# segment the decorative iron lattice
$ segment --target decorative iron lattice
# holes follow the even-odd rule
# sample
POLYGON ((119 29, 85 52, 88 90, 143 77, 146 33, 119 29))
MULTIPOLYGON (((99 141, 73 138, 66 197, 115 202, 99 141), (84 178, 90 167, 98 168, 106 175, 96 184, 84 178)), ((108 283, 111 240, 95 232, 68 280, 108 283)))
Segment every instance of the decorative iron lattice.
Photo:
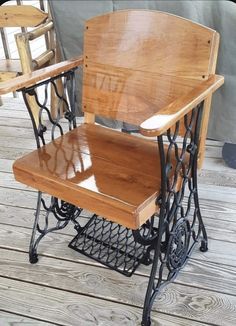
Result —
POLYGON ((52 140, 70 130, 76 127, 76 119, 75 112, 76 108, 75 87, 75 69, 69 71, 22 90, 23 96, 32 121, 37 147, 39 148, 43 145, 45 145, 47 141, 52 140), (32 111, 32 99, 35 104, 33 105, 38 107, 37 117, 35 117, 32 111), (54 97, 54 103, 50 104, 49 98, 53 91, 54 97), (71 89, 68 94, 67 89, 71 89), (50 113, 54 111, 54 116, 50 113), (41 96, 37 95, 40 93, 41 96))
MULTIPOLYGON (((76 106, 75 93, 75 69, 69 71, 22 90, 23 96, 32 121, 36 142, 37 148, 41 147, 51 140, 53 140, 76 127, 76 119, 75 110, 76 106), (54 109, 49 105, 50 93, 54 92, 54 102, 53 100, 54 109), (32 110, 32 102, 34 107, 38 109, 37 115, 32 110)), ((35 216, 35 220, 30 244, 29 257, 31 263, 36 263, 38 260, 37 250, 39 243, 44 236, 51 232, 63 229, 71 221, 78 227, 79 223, 77 219, 81 215, 82 209, 52 196, 48 196, 39 191, 35 216)), ((68 166, 68 170, 73 168, 73 158, 67 158, 68 166)), ((57 146, 56 153, 59 157, 61 150, 64 157, 63 147, 53 144, 57 146)), ((51 167, 53 170, 55 167, 51 167)))
MULTIPOLYGON (((47 199, 39 192, 34 224, 30 246, 30 263, 37 262, 37 250, 39 243, 44 236, 50 232, 62 229, 72 220, 78 233, 68 246, 127 276, 132 275, 137 267, 142 263, 148 265, 152 263, 152 267, 145 299, 143 314, 142 325, 147 326, 151 325, 150 312, 155 298, 162 288, 175 278, 188 259, 195 244, 201 242, 200 250, 207 251, 207 236, 200 212, 197 184, 197 165, 200 127, 203 107, 202 103, 184 117, 183 122, 178 121, 165 135, 157 136, 161 166, 161 190, 156 202, 160 209, 159 214, 151 217, 140 229, 133 231, 115 223, 107 221, 101 217, 93 214, 85 225, 78 221, 83 209, 51 196, 47 199)), ((75 89, 74 70, 67 72, 26 89, 22 90, 33 124, 38 149, 47 142, 76 127, 75 106, 75 89), (57 107, 53 117, 48 105, 49 89, 50 85, 54 91, 57 99, 57 107), (38 107, 38 118, 34 116, 31 110, 31 104, 29 99, 33 99, 38 107), (37 93, 43 87, 44 101, 40 100, 37 93), (67 91, 68 85, 70 90, 69 95, 67 91)), ((67 170, 72 171, 76 169, 73 165, 74 157, 66 157, 63 147, 54 142, 55 150, 55 155, 63 155, 67 164, 67 170)), ((79 155, 75 147, 71 155, 79 155)), ((48 166, 48 169, 56 170, 56 166, 48 166)), ((46 160, 43 164, 47 164, 46 160)))
POLYGON ((150 313, 155 297, 159 294, 162 287, 174 279, 189 257, 196 243, 201 242, 200 250, 207 251, 207 236, 201 215, 198 198, 197 179, 197 163, 198 155, 199 135, 203 106, 203 102, 185 116, 183 123, 179 121, 172 128, 168 130, 166 135, 158 136, 158 145, 160 154, 162 183, 161 184, 161 195, 158 199, 158 203, 160 207, 160 211, 158 229, 154 253, 152 270, 146 295, 143 316, 142 325, 145 326, 151 325, 150 313), (180 132, 180 126, 182 138, 178 137, 180 132))
MULTIPOLYGON (((151 263, 147 259, 149 256, 149 249, 150 245, 145 244, 136 237, 131 230, 116 223, 110 222, 96 215, 94 215, 89 221, 84 228, 80 228, 76 236, 69 245, 69 247, 115 270, 127 276, 131 276, 139 265, 140 263, 147 264, 151 263)), ((146 228, 151 228, 147 225, 140 230, 141 235, 149 236, 145 232, 146 228)))

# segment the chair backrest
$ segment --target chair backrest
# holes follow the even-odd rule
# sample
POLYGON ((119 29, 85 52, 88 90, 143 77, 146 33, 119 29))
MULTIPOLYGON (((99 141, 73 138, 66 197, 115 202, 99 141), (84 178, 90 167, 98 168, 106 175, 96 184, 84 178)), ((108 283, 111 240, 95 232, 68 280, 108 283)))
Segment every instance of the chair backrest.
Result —
POLYGON ((159 108, 169 104, 179 96, 186 93, 214 73, 219 40, 218 32, 183 18, 163 12, 142 10, 127 10, 111 13, 88 20, 85 25, 84 46, 83 111, 89 115, 98 115, 131 123, 137 125, 157 112, 159 108))
POLYGON ((29 5, 6 5, 0 7, 0 27, 4 28, 7 27, 19 27, 24 28, 31 27, 35 27, 37 28, 31 31, 26 31, 26 30, 21 33, 17 33, 15 36, 17 46, 23 73, 27 73, 40 68, 49 63, 54 63, 55 53, 55 45, 54 36, 53 23, 50 19, 49 14, 33 6, 29 5), (37 57, 33 58, 30 46, 30 42, 41 36, 44 36, 46 44, 45 50, 37 57))
MULTIPOLYGON (((57 59, 55 36, 53 23, 50 18, 49 14, 31 5, 5 5, 0 7, 0 28, 11 27, 21 27, 23 32, 15 34, 15 38, 19 56, 21 67, 16 73, 28 73, 48 65, 55 63, 57 59), (45 45, 41 50, 39 55, 33 57, 30 42, 42 36, 44 37, 45 45), (28 32, 26 27, 36 27, 28 32)), ((29 100, 33 114, 37 124, 38 114, 38 107, 33 98, 29 100)), ((55 107, 53 91, 51 92, 52 104, 52 108, 55 107)), ((7 67, 9 63, 9 60, 5 59, 6 65, 7 67)), ((7 74, 7 78, 12 78, 8 72, 7 74)), ((15 60, 11 60, 11 64, 15 62, 15 60)))
POLYGON ((45 22, 48 17, 47 13, 37 8, 30 5, 6 5, 4 6, 0 6, 0 27, 35 27, 45 22))

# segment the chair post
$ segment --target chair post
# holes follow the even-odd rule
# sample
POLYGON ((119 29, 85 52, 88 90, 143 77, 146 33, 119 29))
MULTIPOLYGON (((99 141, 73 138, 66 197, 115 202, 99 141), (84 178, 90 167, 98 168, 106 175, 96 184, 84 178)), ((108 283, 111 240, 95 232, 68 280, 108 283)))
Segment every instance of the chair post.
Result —
MULTIPOLYGON (((20 33, 15 35, 16 42, 20 59, 23 73, 28 73, 33 71, 32 57, 30 49, 29 42, 27 35, 26 33, 20 34, 20 33)), ((38 119, 38 113, 39 109, 34 99, 34 98, 31 97, 27 95, 27 102, 31 103, 30 104, 30 107, 36 124, 37 126, 39 122, 38 119)))

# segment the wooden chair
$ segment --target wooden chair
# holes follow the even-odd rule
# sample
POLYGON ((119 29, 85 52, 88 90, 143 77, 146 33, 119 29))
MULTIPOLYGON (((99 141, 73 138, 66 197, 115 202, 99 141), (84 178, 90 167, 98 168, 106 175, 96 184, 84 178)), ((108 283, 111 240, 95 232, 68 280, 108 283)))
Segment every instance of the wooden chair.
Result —
POLYGON ((37 249, 40 241, 47 233, 64 228, 69 222, 73 222, 77 233, 70 243, 70 247, 127 276, 131 276, 140 263, 152 266, 144 305, 142 325, 151 325, 150 311, 155 298, 161 288, 175 278, 188 259, 195 245, 200 244, 201 251, 207 251, 207 236, 200 211, 197 182, 197 168, 202 162, 212 93, 224 83, 223 77, 215 74, 219 37, 218 33, 211 29, 174 15, 156 11, 129 10, 111 13, 88 20, 85 26, 83 57, 66 61, 5 83, 0 86, 0 94, 13 90, 22 89, 33 123, 38 149, 19 159, 13 165, 16 180, 39 190, 35 220, 30 247, 30 263, 36 263, 38 259, 37 249), (58 96, 61 102, 66 101, 67 109, 64 120, 59 121, 60 102, 58 107, 58 118, 52 119, 45 100, 37 97, 36 90, 40 87, 47 87, 63 76, 65 91, 67 83, 71 83, 70 107, 65 95, 58 96), (84 124, 76 127, 74 92, 74 71, 83 64, 83 106, 85 117, 84 124), (95 124, 95 116, 111 118, 140 126, 140 137, 112 130, 95 124), (40 109, 37 127, 26 96, 35 97, 40 109), (93 212, 86 222, 79 217, 84 209, 93 212), (41 121, 43 115, 49 118, 51 127, 41 121), (46 136, 49 131, 52 140, 46 144, 46 136), (63 133, 64 126, 68 126, 68 132, 63 133), (43 192, 50 194, 47 201, 43 192))
MULTIPOLYGON (((55 63, 56 54, 55 56, 56 48, 54 30, 53 22, 52 21, 47 13, 31 5, 8 5, 4 6, 0 6, 0 28, 15 27, 27 28, 30 27, 36 27, 32 30, 27 32, 17 33, 15 36, 16 44, 18 49, 19 59, 12 59, 8 58, 0 60, 0 82, 8 80, 20 75, 34 71, 47 65, 55 63), (37 57, 33 59, 30 43, 43 35, 45 39, 45 50, 37 57)), ((32 102, 31 107, 36 119, 38 115, 38 107, 32 98, 28 100, 32 102)))

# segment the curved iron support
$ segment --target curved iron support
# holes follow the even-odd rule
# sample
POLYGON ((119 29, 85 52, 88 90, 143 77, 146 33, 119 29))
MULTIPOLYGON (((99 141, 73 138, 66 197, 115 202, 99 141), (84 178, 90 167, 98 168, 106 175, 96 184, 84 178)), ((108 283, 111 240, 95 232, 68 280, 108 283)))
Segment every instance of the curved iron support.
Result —
MULTIPOLYGON (((39 148, 46 144, 48 138, 53 141, 56 137, 64 134, 64 129, 68 131, 76 127, 76 118, 75 111, 76 107, 75 94, 75 68, 69 71, 22 90, 24 100, 28 110, 32 122, 37 148, 39 148), (54 93, 57 100, 56 116, 53 118, 48 102, 50 85, 54 93), (29 98, 33 98, 38 108, 38 121, 34 118, 29 98), (38 91, 40 88, 45 97, 42 99, 38 97, 38 91), (69 88, 71 92, 67 93, 67 88, 69 88), (45 120, 45 115, 47 118, 47 123, 45 120), (46 134, 50 134, 47 139, 46 134), (60 122, 64 119, 63 124, 60 122), (68 96, 70 101, 68 102, 68 96), (59 88, 59 83, 61 87, 59 88)), ((29 254, 29 259, 31 263, 36 263, 38 260, 37 249, 40 242, 44 236, 51 232, 62 229, 67 226, 70 221, 74 223, 76 230, 81 229, 77 219, 83 209, 53 197, 50 198, 50 203, 48 206, 43 197, 41 192, 38 192, 38 197, 34 224, 30 243, 29 254), (53 216, 54 221, 50 220, 53 216)), ((68 158, 68 168, 73 165, 68 158)))
MULTIPOLYGON (((148 326, 152 324, 150 314, 155 299, 165 285, 174 280, 189 258, 196 243, 201 242, 200 250, 207 251, 207 236, 200 211, 197 184, 197 166, 199 135, 203 107, 202 103, 185 116, 183 126, 179 120, 175 126, 168 130, 166 135, 157 136, 161 167, 161 191, 156 203, 159 208, 159 215, 155 214, 139 230, 131 230, 120 225, 106 220, 96 214, 91 217, 84 227, 77 220, 83 209, 50 196, 50 203, 46 204, 41 192, 38 193, 38 200, 30 246, 30 263, 36 263, 38 259, 37 252, 38 245, 42 238, 50 232, 62 229, 72 220, 78 233, 68 246, 127 276, 131 276, 140 263, 152 266, 143 309, 142 326, 148 326), (180 147, 178 136, 181 130, 182 140, 180 147)), ((72 70, 33 86, 22 91, 33 125, 37 146, 39 148, 46 143, 46 132, 50 131, 50 139, 53 140, 64 133, 63 128, 66 124, 68 131, 76 127, 75 107, 74 70, 72 70), (57 116, 52 117, 47 103, 48 95, 48 88, 51 83, 58 99, 57 116), (33 96, 39 108, 38 123, 34 119, 28 100, 28 96, 33 96), (44 87, 44 101, 40 101, 37 94, 37 87, 44 87), (63 78, 63 93, 59 93, 57 79, 63 78), (68 83, 70 83, 71 96, 69 105, 66 92, 68 83), (51 125, 51 129, 43 121, 45 114, 51 125), (63 125, 60 120, 63 109, 65 107, 63 125)), ((73 164, 73 157, 66 158, 68 171, 75 168, 73 164)), ((61 147, 56 145, 55 152, 57 156, 60 151, 65 155, 61 147)), ((43 164, 47 164, 46 160, 43 164)))
POLYGON ((57 231, 62 229, 66 227, 71 220, 75 225, 78 229, 78 224, 77 219, 81 213, 83 209, 78 208, 73 205, 63 201, 55 197, 51 197, 49 206, 47 206, 41 192, 38 192, 37 209, 36 207, 35 218, 30 244, 29 253, 29 260, 31 264, 37 263, 38 259, 37 249, 40 242, 44 236, 51 232, 57 231), (53 215, 56 222, 52 226, 49 220, 50 215, 53 215), (42 205, 45 210, 42 210, 42 205))
POLYGON ((182 147, 179 148, 177 137, 180 129, 180 121, 177 122, 174 130, 169 129, 167 132, 167 143, 164 144, 164 135, 158 136, 158 143, 161 165, 161 175, 162 179, 161 188, 161 196, 158 202, 160 209, 158 232, 152 247, 154 251, 153 262, 144 304, 142 322, 142 326, 147 326, 151 325, 151 319, 150 315, 153 304, 156 297, 160 292, 162 287, 174 280, 189 258, 196 243, 201 242, 200 251, 207 251, 207 234, 203 222, 200 210, 198 195, 197 180, 197 167, 199 136, 203 106, 202 103, 198 107, 194 108, 190 114, 184 116, 184 121, 185 133, 182 140, 182 147))

